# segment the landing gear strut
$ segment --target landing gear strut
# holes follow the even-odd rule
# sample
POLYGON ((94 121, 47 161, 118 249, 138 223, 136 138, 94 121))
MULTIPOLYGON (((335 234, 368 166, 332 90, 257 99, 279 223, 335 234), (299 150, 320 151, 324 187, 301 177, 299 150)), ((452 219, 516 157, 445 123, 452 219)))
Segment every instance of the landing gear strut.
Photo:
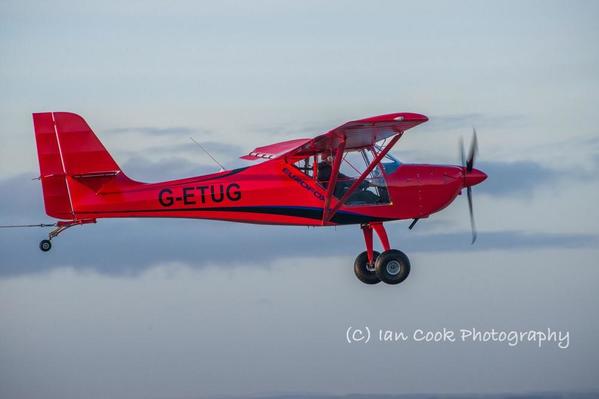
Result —
POLYGON ((61 221, 57 222, 54 229, 48 234, 48 239, 40 240, 39 246, 40 250, 44 252, 48 252, 52 247, 51 240, 56 237, 62 232, 67 229, 73 226, 86 224, 91 223, 96 223, 96 219, 78 219, 80 220, 61 221))
POLYGON ((399 284, 407 278, 410 272, 410 263, 408 257, 401 251, 390 248, 388 237, 382 223, 379 222, 375 223, 370 223, 361 225, 366 245, 366 251, 360 254, 356 259, 354 265, 354 271, 358 279, 364 283, 369 284, 375 284, 381 281, 392 285, 399 284), (380 254, 373 250, 373 229, 377 234, 385 251, 380 254))

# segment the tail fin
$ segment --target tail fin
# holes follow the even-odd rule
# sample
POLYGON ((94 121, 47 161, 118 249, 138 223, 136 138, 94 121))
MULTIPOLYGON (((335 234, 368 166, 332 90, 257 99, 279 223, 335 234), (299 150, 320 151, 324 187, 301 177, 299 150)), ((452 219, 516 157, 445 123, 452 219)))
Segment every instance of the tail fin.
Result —
POLYGON ((130 182, 105 148, 82 117, 73 113, 55 112, 33 114, 33 118, 42 186, 46 211, 49 216, 61 219, 77 219, 81 200, 86 194, 97 193, 100 188, 117 176, 130 182))

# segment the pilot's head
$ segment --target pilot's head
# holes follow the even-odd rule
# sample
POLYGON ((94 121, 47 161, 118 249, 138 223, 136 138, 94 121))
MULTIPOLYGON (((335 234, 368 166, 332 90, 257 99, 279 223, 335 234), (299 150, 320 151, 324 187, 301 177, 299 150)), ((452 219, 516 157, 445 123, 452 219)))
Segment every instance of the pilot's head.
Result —
POLYGON ((331 152, 326 151, 328 152, 323 152, 321 156, 322 161, 327 163, 332 165, 334 158, 331 153, 331 152))

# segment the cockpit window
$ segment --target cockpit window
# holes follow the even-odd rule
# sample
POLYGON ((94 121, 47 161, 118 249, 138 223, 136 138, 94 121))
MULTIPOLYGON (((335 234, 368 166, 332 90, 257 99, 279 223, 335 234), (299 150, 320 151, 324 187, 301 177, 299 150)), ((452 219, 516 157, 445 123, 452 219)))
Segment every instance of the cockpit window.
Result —
MULTIPOLYGON (((399 165, 399 161, 391 156, 385 156, 382 162, 374 168, 352 193, 344 204, 349 205, 389 204, 390 200, 384 174, 392 173, 399 165)), ((363 149, 344 151, 333 194, 336 198, 341 199, 355 182, 370 165, 378 154, 373 147, 363 149)), ((309 177, 313 179, 326 190, 330 181, 334 158, 328 152, 307 157, 292 163, 295 167, 309 177)))
MULTIPOLYGON (((344 152, 333 194, 336 198, 341 199, 348 191, 354 183, 370 165, 375 157, 370 148, 358 150, 352 150, 344 152)), ((377 165, 352 193, 346 201, 346 205, 360 205, 385 204, 390 202, 386 184, 382 170, 380 165, 377 165)), ((332 159, 322 158, 318 166, 319 170, 318 177, 319 183, 326 188, 330 177, 330 171, 332 164, 332 159)))
MULTIPOLYGON (((381 164, 384 169, 386 174, 390 174, 396 171, 396 170, 401 164, 401 162, 396 158, 389 153, 387 153, 381 162, 381 164)), ((381 151, 383 147, 377 146, 376 145, 377 151, 381 151)))

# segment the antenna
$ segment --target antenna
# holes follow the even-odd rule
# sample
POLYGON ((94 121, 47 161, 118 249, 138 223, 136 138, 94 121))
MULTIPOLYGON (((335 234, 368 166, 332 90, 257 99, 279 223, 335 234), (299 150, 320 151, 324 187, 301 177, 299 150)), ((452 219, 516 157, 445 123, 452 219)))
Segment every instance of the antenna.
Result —
POLYGON ((225 170, 224 166, 215 159, 203 146, 192 137, 190 137, 190 140, 194 143, 198 145, 220 168, 220 171, 224 171, 225 170))

